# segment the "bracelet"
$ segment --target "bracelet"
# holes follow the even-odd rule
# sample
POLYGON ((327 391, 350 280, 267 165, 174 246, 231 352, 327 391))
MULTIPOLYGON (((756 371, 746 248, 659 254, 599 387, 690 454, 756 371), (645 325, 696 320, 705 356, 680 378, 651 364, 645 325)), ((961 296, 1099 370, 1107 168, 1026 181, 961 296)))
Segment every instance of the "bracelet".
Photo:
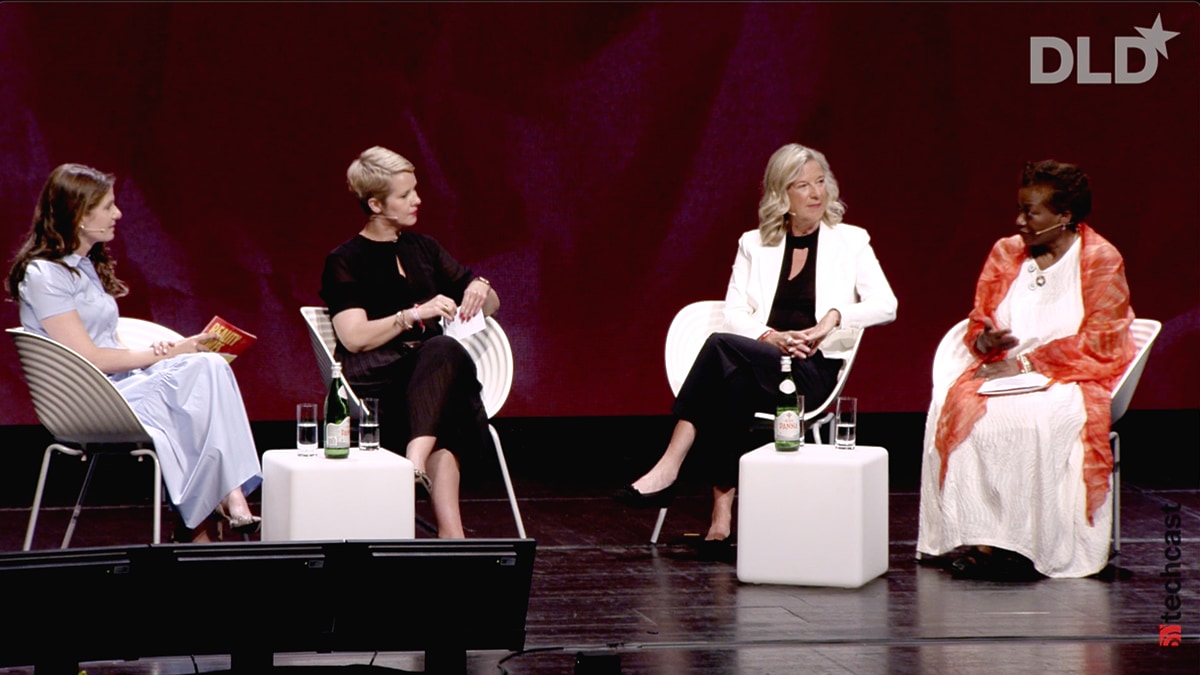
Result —
POLYGON ((424 320, 420 318, 417 308, 420 306, 419 303, 415 303, 412 310, 413 312, 413 318, 416 325, 420 327, 421 331, 424 332, 425 330, 425 324, 424 320))
POLYGON ((413 325, 405 319, 404 312, 407 310, 400 310, 395 315, 396 322, 402 332, 409 330, 413 325))
POLYGON ((762 341, 766 339, 770 335, 776 332, 774 329, 769 328, 757 338, 758 341, 762 341))
POLYGON ((489 281, 485 278, 480 276, 476 276, 472 281, 479 281, 490 287, 491 285, 489 281))
POLYGON ((1033 372, 1033 367, 1027 355, 1022 354, 1017 357, 1019 365, 1019 369, 1021 373, 1033 372))

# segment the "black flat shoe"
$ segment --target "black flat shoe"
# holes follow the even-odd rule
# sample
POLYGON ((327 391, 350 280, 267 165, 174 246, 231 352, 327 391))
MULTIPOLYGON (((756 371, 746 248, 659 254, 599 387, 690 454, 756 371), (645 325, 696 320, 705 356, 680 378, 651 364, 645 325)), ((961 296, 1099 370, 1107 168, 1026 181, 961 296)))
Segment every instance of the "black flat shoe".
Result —
POLYGON ((993 575, 990 569, 990 560, 989 556, 973 553, 956 558, 947 566, 953 578, 959 580, 990 580, 993 575))
POLYGON ((633 508, 663 508, 669 506, 673 501, 676 487, 674 483, 668 487, 656 492, 645 494, 639 492, 630 484, 623 487, 611 495, 614 500, 626 506, 633 508))
POLYGON ((975 551, 957 558, 950 564, 950 571, 953 578, 958 579, 1006 582, 1032 582, 1046 578, 1035 569, 1031 561, 1020 554, 998 550, 990 554, 975 551))

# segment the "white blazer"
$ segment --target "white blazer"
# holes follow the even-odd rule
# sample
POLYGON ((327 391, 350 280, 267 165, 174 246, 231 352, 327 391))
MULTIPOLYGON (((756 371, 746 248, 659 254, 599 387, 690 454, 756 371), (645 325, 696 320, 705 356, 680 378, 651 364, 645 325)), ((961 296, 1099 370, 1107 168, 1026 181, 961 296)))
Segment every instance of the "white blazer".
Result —
MULTIPOLYGON (((878 262, 865 229, 844 223, 832 226, 822 222, 819 228, 815 280, 815 311, 818 321, 831 309, 837 309, 841 315, 840 326, 823 341, 820 349, 828 358, 843 358, 853 338, 852 329, 889 323, 895 319, 898 302, 878 262)), ((780 276, 786 246, 784 240, 773 246, 763 245, 758 229, 741 234, 725 300, 724 315, 725 331, 756 339, 769 329, 767 322, 780 276)))

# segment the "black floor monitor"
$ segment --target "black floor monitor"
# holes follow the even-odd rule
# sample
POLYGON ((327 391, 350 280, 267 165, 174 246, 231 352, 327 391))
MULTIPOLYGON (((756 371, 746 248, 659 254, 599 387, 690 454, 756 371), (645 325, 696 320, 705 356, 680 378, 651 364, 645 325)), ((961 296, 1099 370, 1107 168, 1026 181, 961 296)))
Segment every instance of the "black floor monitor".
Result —
POLYGON ((12 599, 20 588, 32 593, 27 608, 3 613, 0 665, 34 665, 38 675, 49 675, 85 661, 196 654, 232 654, 234 670, 248 671, 269 662, 274 652, 421 651, 453 665, 474 649, 522 650, 536 543, 529 539, 486 540, 395 540, 179 544, 87 549, 0 555, 0 585, 12 599), (75 615, 76 608, 89 608, 89 616, 75 615))

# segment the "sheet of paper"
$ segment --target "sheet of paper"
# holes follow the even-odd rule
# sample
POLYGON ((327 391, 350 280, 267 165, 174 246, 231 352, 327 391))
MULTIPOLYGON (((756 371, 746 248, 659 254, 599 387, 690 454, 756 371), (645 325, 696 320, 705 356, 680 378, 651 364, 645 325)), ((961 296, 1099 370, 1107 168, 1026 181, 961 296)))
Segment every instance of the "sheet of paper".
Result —
POLYGON ((997 378, 986 381, 980 388, 978 394, 983 395, 997 395, 1026 393, 1047 388, 1052 381, 1044 375, 1034 372, 1030 372, 1001 378, 997 378))
POLYGON ((467 321, 463 321, 456 316, 454 320, 450 320, 442 319, 442 327, 445 334, 461 341, 467 337, 477 332, 482 331, 486 326, 483 313, 479 312, 471 319, 467 321))

